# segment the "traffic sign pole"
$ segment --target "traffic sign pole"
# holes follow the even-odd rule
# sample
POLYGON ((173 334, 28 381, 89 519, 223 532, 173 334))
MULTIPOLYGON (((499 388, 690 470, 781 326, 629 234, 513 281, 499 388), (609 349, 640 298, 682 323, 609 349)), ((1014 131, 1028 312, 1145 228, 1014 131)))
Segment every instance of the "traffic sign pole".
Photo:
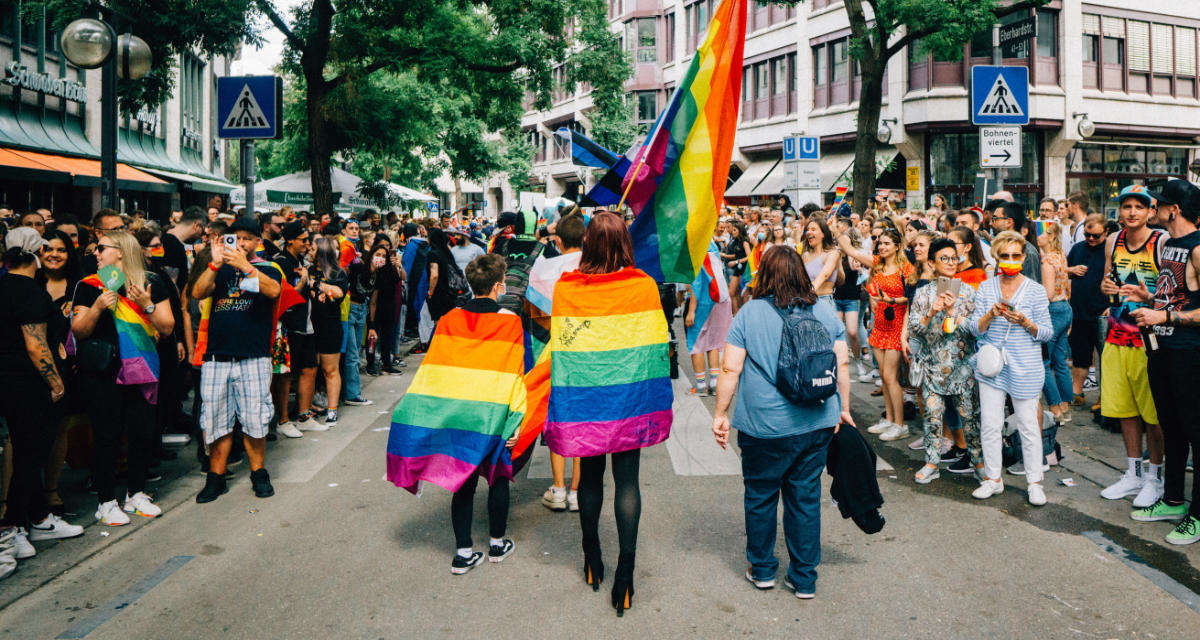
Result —
POLYGON ((245 190, 246 204, 246 214, 252 217, 254 216, 255 194, 254 186, 256 177, 255 167, 254 146, 254 139, 245 139, 241 141, 240 149, 241 161, 241 172, 245 190))
MULTIPOLYGON (((1000 40, 1000 33, 1001 25, 994 22, 992 30, 992 40, 993 44, 992 61, 994 66, 1001 66, 1003 61, 1000 40)), ((995 169, 993 175, 998 191, 1003 190, 1004 186, 1005 169, 995 169)))

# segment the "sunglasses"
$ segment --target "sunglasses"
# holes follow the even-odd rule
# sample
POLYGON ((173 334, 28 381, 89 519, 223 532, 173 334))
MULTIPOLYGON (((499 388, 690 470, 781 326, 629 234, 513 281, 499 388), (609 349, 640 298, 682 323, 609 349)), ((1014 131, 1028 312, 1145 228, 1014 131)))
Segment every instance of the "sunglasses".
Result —
POLYGON ((97 253, 101 253, 105 250, 110 249, 118 249, 118 247, 111 245, 101 244, 97 244, 94 250, 97 253))
POLYGON ((1001 260, 1010 261, 1014 261, 1025 258, 1023 253, 1003 253, 997 255, 1001 260))
POLYGON ((1089 239, 1100 239, 1105 234, 1101 233, 1092 233, 1084 232, 1084 236, 1089 239))

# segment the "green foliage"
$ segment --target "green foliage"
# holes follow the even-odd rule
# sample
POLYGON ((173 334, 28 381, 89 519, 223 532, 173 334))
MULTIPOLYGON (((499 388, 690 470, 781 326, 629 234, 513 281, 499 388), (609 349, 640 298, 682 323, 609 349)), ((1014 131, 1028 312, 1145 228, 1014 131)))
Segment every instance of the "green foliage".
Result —
MULTIPOLYGON (((151 72, 137 81, 119 80, 118 89, 122 112, 134 114, 144 106, 155 107, 168 99, 174 90, 176 61, 181 53, 197 50, 203 54, 232 55, 243 40, 252 46, 261 41, 253 21, 248 19, 254 0, 109 0, 106 4, 121 16, 117 25, 119 34, 128 31, 146 41, 152 51, 153 59, 151 72)), ((24 18, 34 22, 44 14, 48 24, 60 32, 69 22, 82 17, 95 17, 85 13, 85 4, 79 0, 26 0, 21 4, 24 18)))
POLYGON ((572 82, 587 82, 591 83, 594 108, 589 115, 592 125, 591 137, 600 145, 619 152, 629 147, 638 132, 633 113, 633 106, 626 100, 625 83, 632 74, 632 65, 629 53, 621 49, 619 41, 609 28, 606 0, 577 0, 579 12, 578 49, 569 59, 568 76, 572 82))

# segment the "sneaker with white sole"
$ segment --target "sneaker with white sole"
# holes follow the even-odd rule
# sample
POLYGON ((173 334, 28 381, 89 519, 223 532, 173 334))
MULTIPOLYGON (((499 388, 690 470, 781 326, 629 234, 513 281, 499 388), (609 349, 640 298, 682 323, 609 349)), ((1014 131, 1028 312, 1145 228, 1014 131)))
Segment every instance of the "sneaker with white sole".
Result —
POLYGON ((1004 487, 1002 480, 996 480, 984 479, 981 483, 979 487, 972 492, 972 497, 976 499, 986 499, 992 496, 1002 494, 1004 487))
POLYGON ((567 499, 567 489, 552 486, 545 491, 542 497, 542 504, 552 511, 563 511, 568 508, 567 499))
POLYGON ((792 590, 797 598, 806 600, 815 598, 815 593, 808 591, 803 591, 798 590, 788 577, 784 577, 784 582, 786 587, 792 590))
POLYGON ((36 550, 30 542, 28 538, 28 533, 24 527, 18 527, 12 540, 12 544, 15 552, 14 557, 19 560, 26 559, 36 556, 36 550))
POLYGON ((120 526, 129 524, 130 520, 115 499, 99 505, 98 509, 95 514, 95 517, 101 524, 111 526, 120 526))
POLYGON ((579 512, 578 498, 578 494, 576 490, 570 490, 567 495, 567 499, 568 511, 573 512, 579 512))
POLYGON ((1039 483, 1030 483, 1027 487, 1027 498, 1029 503, 1034 506, 1041 506, 1045 505, 1047 501, 1042 485, 1039 483))
POLYGON ((337 409, 330 409, 326 415, 326 418, 324 424, 327 428, 331 427, 336 426, 339 418, 338 411, 337 409))
POLYGON ((1146 508, 1155 504, 1164 495, 1164 485, 1163 481, 1152 478, 1145 478, 1142 488, 1134 498, 1132 503, 1135 508, 1146 508))
POLYGON ((924 450, 924 436, 922 435, 917 438, 908 444, 908 449, 913 450, 924 450))
POLYGON ((43 521, 32 525, 28 533, 29 540, 34 541, 73 538, 83 535, 84 527, 70 524, 58 516, 50 513, 43 521))
POLYGON ((297 429, 302 432, 307 431, 320 432, 327 431, 329 427, 315 418, 309 417, 301 419, 297 424, 297 429))
POLYGON ((476 551, 468 558, 455 554, 452 563, 451 572, 455 575, 462 575, 479 565, 484 561, 484 553, 476 551))
POLYGON ((897 424, 893 423, 888 431, 885 432, 880 435, 880 440, 885 441, 893 441, 903 439, 909 437, 910 431, 907 425, 903 424, 897 424))
POLYGON ((1200 519, 1190 515, 1188 515, 1179 522, 1175 529, 1166 535, 1165 540, 1169 543, 1179 545, 1192 544, 1200 539, 1200 519))
POLYGON ((131 496, 127 495, 124 502, 123 510, 125 513, 134 514, 148 518, 154 518, 160 516, 162 512, 161 508, 154 504, 151 498, 143 492, 138 492, 131 496))
POLYGON ((867 429, 868 433, 875 434, 880 434, 886 432, 891 428, 892 424, 885 419, 880 419, 878 422, 867 429))
POLYGON ((365 398, 359 397, 357 398, 349 398, 343 401, 345 405, 358 406, 369 406, 375 403, 371 400, 365 398))
POLYGON ((1131 519, 1143 522, 1166 521, 1177 521, 1181 518, 1187 516, 1187 506, 1184 502, 1178 505, 1170 505, 1161 499, 1154 504, 1148 507, 1135 510, 1130 515, 1131 519))
POLYGON ((296 423, 291 421, 290 421, 279 424, 277 428, 278 433, 288 438, 302 438, 303 434, 297 427, 296 423))
POLYGON ((745 579, 752 584, 753 584, 756 589, 763 590, 774 589, 776 582, 774 578, 766 579, 758 579, 754 578, 751 569, 747 568, 745 575, 745 579))
POLYGON ((8 527, 0 530, 0 580, 4 579, 16 571, 18 563, 17 564, 16 551, 13 543, 17 533, 17 527, 8 527))
POLYGON ((876 379, 873 377, 871 372, 866 372, 858 375, 857 378, 858 382, 866 384, 872 382, 876 379))
POLYGON ((489 545, 488 561, 492 563, 497 563, 501 562, 513 552, 515 545, 512 540, 505 538, 500 545, 489 545))
POLYGON ((1112 500, 1121 499, 1131 495, 1137 495, 1141 490, 1145 481, 1143 477, 1127 470, 1126 473, 1115 483, 1107 487, 1101 491, 1101 496, 1106 499, 1112 500))

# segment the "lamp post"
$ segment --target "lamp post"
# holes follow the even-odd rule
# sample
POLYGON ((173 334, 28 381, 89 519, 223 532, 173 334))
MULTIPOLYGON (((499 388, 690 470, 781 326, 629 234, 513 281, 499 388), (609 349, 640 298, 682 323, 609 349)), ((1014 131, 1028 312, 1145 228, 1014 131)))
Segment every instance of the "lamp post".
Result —
POLYGON ((64 29, 61 41, 63 53, 72 64, 85 69, 101 68, 101 206, 116 210, 119 206, 116 165, 117 161, 118 105, 116 93, 118 77, 134 81, 149 72, 152 61, 151 50, 144 40, 128 33, 118 35, 119 20, 129 23, 127 18, 96 2, 88 2, 88 9, 93 10, 98 18, 83 18, 72 22, 64 29))

